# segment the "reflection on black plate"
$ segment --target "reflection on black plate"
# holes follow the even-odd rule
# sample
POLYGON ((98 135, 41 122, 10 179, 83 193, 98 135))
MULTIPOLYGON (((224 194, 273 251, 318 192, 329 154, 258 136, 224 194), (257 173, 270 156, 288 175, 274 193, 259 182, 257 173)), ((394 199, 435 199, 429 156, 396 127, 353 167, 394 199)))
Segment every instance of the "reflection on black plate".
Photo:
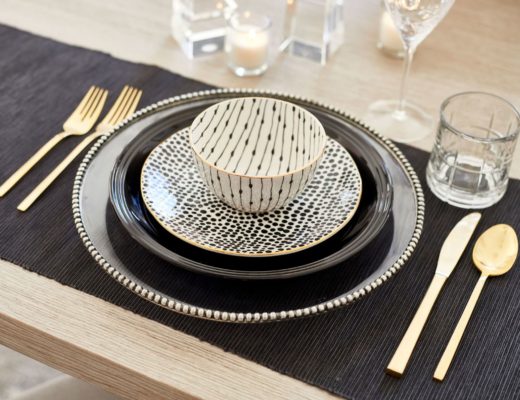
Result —
POLYGON ((125 227, 134 239, 154 253, 175 265, 195 271, 222 277, 245 279, 272 279, 289 278, 315 272, 336 265, 352 256, 368 245, 383 227, 389 216, 392 202, 391 178, 376 148, 369 146, 351 130, 327 125, 327 118, 322 121, 328 134, 332 136, 349 151, 358 166, 363 182, 363 191, 357 212, 347 226, 327 240, 311 248, 292 254, 276 256, 268 261, 259 257, 248 257, 246 261, 240 257, 218 254, 195 247, 175 237, 163 229, 144 204, 140 191, 140 177, 144 161, 156 146, 172 134, 170 129, 164 129, 163 123, 175 124, 177 115, 173 115, 164 119, 161 124, 143 128, 140 134, 124 149, 114 168, 111 181, 111 198, 117 214, 125 227))
MULTIPOLYGON (((310 101, 282 95, 256 91, 215 90, 175 98, 144 109, 107 138, 101 138, 87 155, 78 172, 74 186, 73 203, 74 218, 81 238, 96 261, 115 279, 131 291, 155 303, 184 314, 221 321, 254 322, 279 320, 316 314, 342 306, 362 297, 390 278, 410 257, 419 239, 424 213, 424 201, 418 178, 408 162, 394 145, 382 139, 355 120, 338 111, 310 101), (109 200, 110 173, 122 149, 135 138, 150 131, 168 133, 188 126, 195 115, 208 106, 224 99, 245 95, 278 97, 297 103, 314 113, 324 125, 329 135, 341 143, 347 143, 364 179, 364 191, 360 208, 351 225, 330 240, 314 248, 290 255, 277 257, 270 261, 287 260, 307 254, 298 261, 311 262, 311 249, 314 264, 319 264, 321 258, 333 263, 343 256, 339 250, 352 243, 361 245, 358 238, 370 227, 375 216, 386 215, 382 231, 373 238, 370 245, 333 268, 287 280, 255 280, 247 281, 219 278, 192 272, 184 268, 177 268, 135 245, 125 229, 118 222, 109 200), (384 213, 378 200, 382 193, 388 192, 390 182, 395 200, 390 207, 390 216, 384 213)), ((138 196, 129 196, 135 217, 143 223, 138 225, 154 239, 150 241, 179 252, 182 241, 161 243, 162 240, 174 240, 171 235, 165 236, 142 210, 138 196)), ((214 253, 205 254, 194 248, 183 248, 183 255, 173 255, 191 263, 206 263, 218 268, 243 272, 238 264, 232 266, 226 261, 235 257, 221 255, 219 267, 214 253)), ((265 264, 265 260, 256 264, 248 261, 247 266, 256 272, 265 264)), ((134 190, 128 180, 128 194, 134 190)), ((155 141, 144 154, 159 143, 155 141)), ((288 266, 281 263, 268 268, 288 266)))

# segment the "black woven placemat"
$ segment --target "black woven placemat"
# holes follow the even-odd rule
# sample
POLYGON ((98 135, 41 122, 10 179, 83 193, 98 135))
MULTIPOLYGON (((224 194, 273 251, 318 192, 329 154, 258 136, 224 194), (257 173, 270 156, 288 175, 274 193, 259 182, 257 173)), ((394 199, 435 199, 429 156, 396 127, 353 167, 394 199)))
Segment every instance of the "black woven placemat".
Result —
MULTIPOLYGON (((442 242, 452 227, 467 212, 442 204, 426 188, 427 212, 423 236, 411 262, 394 278, 361 301, 347 308, 312 318, 264 325, 232 325, 192 319, 153 305, 127 291, 109 278, 90 257, 77 235, 71 218, 70 199, 75 168, 69 168, 48 193, 27 213, 16 212, 16 206, 31 189, 78 141, 71 139, 64 143, 4 199, 0 199, 0 257, 60 282, 192 335, 273 369, 326 389, 344 397, 356 399, 459 399, 520 398, 520 268, 515 268, 505 277, 493 278, 485 288, 448 377, 442 384, 431 381, 435 366, 478 277, 467 251, 443 291, 418 344, 406 376, 399 380, 385 375, 384 369, 401 338, 431 279, 442 242)), ((56 131, 89 86, 94 83, 112 90, 110 102, 125 83, 144 88, 143 105, 181 93, 204 89, 207 85, 173 74, 155 67, 124 62, 100 53, 65 45, 0 25, 0 182, 5 180, 13 171, 56 131)), ((506 196, 498 205, 484 211, 478 234, 494 223, 505 222, 520 230, 518 203, 520 196, 520 182, 512 181, 506 196)), ((406 147, 402 148, 422 178, 427 160, 426 153, 406 147)))

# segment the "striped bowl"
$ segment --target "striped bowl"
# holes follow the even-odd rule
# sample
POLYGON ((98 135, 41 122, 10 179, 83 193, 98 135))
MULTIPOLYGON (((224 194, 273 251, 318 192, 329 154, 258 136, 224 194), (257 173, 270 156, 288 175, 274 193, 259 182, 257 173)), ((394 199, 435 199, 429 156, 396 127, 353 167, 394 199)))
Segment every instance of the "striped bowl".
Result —
POLYGON ((197 116, 192 124, 189 135, 191 148, 200 174, 213 193, 228 205, 242 211, 257 213, 268 212, 284 206, 301 193, 312 178, 325 150, 327 137, 323 127, 316 117, 304 109, 291 103, 271 98, 257 97, 245 97, 222 102, 207 109, 197 116))

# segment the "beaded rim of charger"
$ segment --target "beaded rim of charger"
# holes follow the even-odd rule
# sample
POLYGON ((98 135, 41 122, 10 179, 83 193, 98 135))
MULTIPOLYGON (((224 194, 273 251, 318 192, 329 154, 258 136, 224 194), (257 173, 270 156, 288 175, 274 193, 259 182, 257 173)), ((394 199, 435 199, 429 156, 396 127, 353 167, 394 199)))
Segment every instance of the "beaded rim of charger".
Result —
POLYGON ((350 304, 365 296, 373 290, 380 286, 397 273, 411 256, 416 247, 421 235, 423 227, 425 210, 425 199, 420 181, 411 164, 395 144, 368 126, 360 120, 334 107, 302 97, 275 91, 249 89, 231 88, 229 89, 216 89, 194 92, 169 98, 158 102, 139 110, 98 139, 86 154, 79 167, 74 180, 72 195, 72 209, 75 226, 83 243, 93 258, 109 275, 126 288, 143 298, 165 308, 187 315, 210 320, 240 323, 254 323, 285 320, 318 314, 350 304), (174 106, 186 101, 220 94, 278 96, 288 100, 297 100, 322 107, 347 119, 368 131, 391 151, 402 165, 414 188, 417 204, 417 213, 414 231, 408 244, 402 255, 381 275, 365 286, 347 295, 343 295, 319 304, 303 308, 279 311, 249 313, 221 311, 195 306, 155 292, 147 289, 138 284, 110 264, 98 251, 93 244, 84 226, 80 208, 80 192, 84 176, 90 163, 98 151, 111 135, 116 134, 120 129, 145 117, 154 112, 174 106))

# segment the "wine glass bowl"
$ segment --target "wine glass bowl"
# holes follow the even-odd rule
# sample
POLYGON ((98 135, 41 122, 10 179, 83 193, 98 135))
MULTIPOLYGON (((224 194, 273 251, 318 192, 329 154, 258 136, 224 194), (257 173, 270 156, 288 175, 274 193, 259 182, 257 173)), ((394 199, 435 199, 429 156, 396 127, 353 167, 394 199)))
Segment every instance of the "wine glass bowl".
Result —
POLYGON ((414 53, 417 47, 431 32, 439 23, 449 11, 455 0, 384 0, 388 12, 392 18, 403 42, 405 53, 404 71, 401 83, 399 100, 380 100, 370 105, 364 118, 367 123, 382 134, 393 140, 400 142, 411 142, 419 140, 433 132, 434 125, 432 117, 418 106, 409 103, 405 100, 407 79, 410 69, 414 53))
POLYGON ((400 34, 403 41, 410 46, 416 46, 422 42, 433 30, 444 17, 447 13, 453 4, 455 0, 387 0, 385 2, 387 9, 393 20, 400 34))

